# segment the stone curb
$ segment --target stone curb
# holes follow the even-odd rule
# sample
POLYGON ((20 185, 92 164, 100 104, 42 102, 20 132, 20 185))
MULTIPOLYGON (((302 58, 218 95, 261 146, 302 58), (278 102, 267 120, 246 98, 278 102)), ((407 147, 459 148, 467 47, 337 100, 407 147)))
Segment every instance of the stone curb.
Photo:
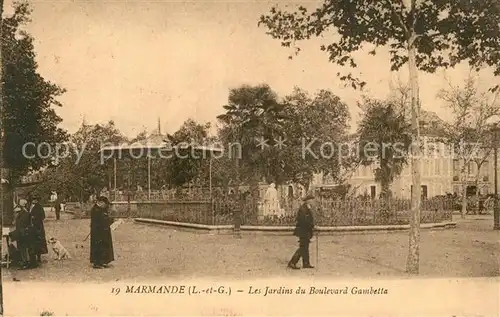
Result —
MULTIPOLYGON (((147 218, 135 218, 134 222, 147 224, 151 224, 200 230, 211 232, 233 232, 233 225, 208 225, 188 223, 151 219, 147 218)), ((326 233, 333 232, 365 232, 388 231, 396 231, 407 230, 411 227, 408 225, 381 225, 379 226, 349 226, 327 227, 317 227, 317 231, 326 233)), ((264 232, 273 233, 292 232, 295 228, 292 226, 241 226, 240 231, 245 232, 264 232)), ((440 228, 445 229, 456 228, 456 222, 442 222, 440 223, 427 223, 419 225, 421 229, 436 229, 440 228)))

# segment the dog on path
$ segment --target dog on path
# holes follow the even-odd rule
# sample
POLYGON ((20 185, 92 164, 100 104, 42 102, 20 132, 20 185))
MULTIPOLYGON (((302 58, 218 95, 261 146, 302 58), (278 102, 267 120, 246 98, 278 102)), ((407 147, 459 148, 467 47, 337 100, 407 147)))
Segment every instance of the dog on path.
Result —
POLYGON ((55 255, 54 259, 57 260, 71 259, 71 256, 67 250, 61 243, 61 242, 56 239, 52 237, 48 240, 48 241, 55 255))

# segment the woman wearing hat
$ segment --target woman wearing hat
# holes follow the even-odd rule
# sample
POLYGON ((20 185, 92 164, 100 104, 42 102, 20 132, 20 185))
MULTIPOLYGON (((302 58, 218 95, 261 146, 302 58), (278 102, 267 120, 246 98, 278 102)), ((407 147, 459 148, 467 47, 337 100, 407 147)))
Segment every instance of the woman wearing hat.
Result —
POLYGON ((32 201, 30 209, 30 214, 34 233, 33 242, 34 253, 36 257, 36 261, 41 264, 41 255, 48 254, 48 251, 46 237, 44 226, 45 213, 43 208, 39 201, 39 196, 35 194, 32 198, 32 201))
POLYGON ((299 209, 297 217, 296 227, 293 234, 299 238, 299 247, 294 254, 288 264, 288 267, 294 269, 300 269, 297 266, 298 261, 302 258, 303 268, 314 268, 310 263, 309 251, 309 247, 310 241, 313 236, 314 224, 313 211, 313 205, 314 195, 307 195, 303 200, 304 202, 299 209))
POLYGON ((110 202, 106 197, 100 196, 91 210, 91 225, 90 238, 91 242, 90 253, 90 261, 93 266, 93 268, 98 269, 107 267, 110 262, 114 261, 114 256, 112 238, 110 226, 113 222, 109 215, 110 202))

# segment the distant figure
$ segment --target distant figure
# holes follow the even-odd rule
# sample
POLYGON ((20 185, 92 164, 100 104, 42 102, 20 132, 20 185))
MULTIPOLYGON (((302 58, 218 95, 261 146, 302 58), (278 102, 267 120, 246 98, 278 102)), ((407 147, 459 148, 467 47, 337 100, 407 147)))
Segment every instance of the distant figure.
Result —
MULTIPOLYGON (((39 201, 39 196, 35 194, 32 198, 32 203, 30 209, 30 213, 34 236, 33 239, 33 250, 36 257, 36 260, 40 265, 41 261, 41 255, 48 254, 48 251, 44 226, 45 213, 43 208, 39 201)), ((57 203, 56 206, 56 216, 58 215, 57 210, 57 203)), ((60 211, 60 205, 59 208, 60 211)))
POLYGON ((278 216, 282 214, 282 210, 280 207, 278 195, 276 188, 274 183, 271 183, 266 192, 264 197, 264 201, 263 208, 264 216, 277 215, 279 215, 278 216))
POLYGON ((297 215, 296 226, 293 234, 299 238, 299 247, 294 254, 288 264, 288 267, 294 269, 300 269, 296 266, 301 257, 302 258, 303 268, 314 268, 310 263, 309 251, 309 247, 310 241, 313 236, 314 227, 313 206, 314 196, 309 195, 304 198, 304 202, 300 208, 297 215))
POLYGON ((95 269, 107 268, 110 262, 114 261, 114 256, 112 238, 110 226, 113 222, 109 214, 110 208, 109 200, 103 196, 99 196, 96 203, 91 210, 91 223, 90 238, 91 242, 90 251, 90 261, 95 269))
POLYGON ((54 208, 57 222, 59 219, 60 221, 61 206, 61 202, 59 198, 57 198, 54 203, 54 208))

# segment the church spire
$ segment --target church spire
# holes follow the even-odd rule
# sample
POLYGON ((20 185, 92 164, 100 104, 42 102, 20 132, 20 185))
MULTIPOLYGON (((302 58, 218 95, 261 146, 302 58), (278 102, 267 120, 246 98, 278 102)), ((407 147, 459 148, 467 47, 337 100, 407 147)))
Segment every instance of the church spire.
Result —
POLYGON ((158 117, 158 135, 161 135, 161 130, 160 117, 158 117))

